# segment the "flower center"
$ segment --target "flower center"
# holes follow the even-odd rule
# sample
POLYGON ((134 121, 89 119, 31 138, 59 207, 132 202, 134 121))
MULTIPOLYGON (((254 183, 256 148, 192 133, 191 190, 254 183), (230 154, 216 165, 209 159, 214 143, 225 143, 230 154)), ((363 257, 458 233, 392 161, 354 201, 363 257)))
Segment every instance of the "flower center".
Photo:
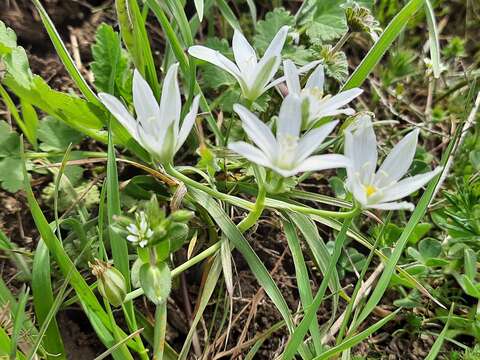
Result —
POLYGON ((308 98, 312 98, 318 101, 322 99, 323 97, 323 91, 321 88, 317 87, 312 87, 314 88, 307 88, 302 90, 302 93, 306 95, 308 98))
POLYGON ((378 190, 375 186, 371 185, 368 185, 364 187, 365 191, 367 195, 367 197, 369 197, 375 194, 378 190))
POLYGON ((295 162, 296 151, 298 144, 299 138, 290 134, 280 134, 278 141, 279 150, 278 150, 277 165, 282 168, 289 169, 293 167, 295 162))

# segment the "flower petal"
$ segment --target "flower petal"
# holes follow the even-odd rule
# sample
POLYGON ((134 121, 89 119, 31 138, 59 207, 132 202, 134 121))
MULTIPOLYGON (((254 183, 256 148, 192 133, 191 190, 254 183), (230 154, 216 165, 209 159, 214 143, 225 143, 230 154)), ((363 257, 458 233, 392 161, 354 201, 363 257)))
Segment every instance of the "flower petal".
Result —
POLYGON ((285 60, 283 63, 284 72, 289 93, 290 94, 295 94, 300 95, 301 89, 298 71, 294 63, 290 60, 285 60))
POLYGON ((309 77, 305 86, 305 88, 310 88, 308 89, 314 88, 318 88, 322 90, 323 90, 324 84, 324 70, 323 65, 319 64, 317 67, 312 73, 309 77))
POLYGON ((255 51, 244 36, 239 30, 235 29, 232 44, 233 51, 236 63, 242 73, 247 73, 252 71, 257 64, 257 56, 255 51))
POLYGON ((240 142, 235 142, 228 144, 228 148, 254 163, 266 167, 271 167, 271 163, 269 160, 261 150, 257 148, 252 145, 245 142, 239 141, 240 142))
POLYGON ((266 50, 263 57, 268 58, 276 56, 280 56, 282 50, 288 33, 289 27, 287 26, 282 26, 275 36, 266 50))
POLYGON ((302 120, 301 103, 300 97, 294 94, 290 94, 282 102, 278 118, 277 125, 277 142, 279 137, 287 135, 295 138, 299 137, 302 120))
POLYGON ((234 111, 238 114, 241 119, 243 123, 243 127, 247 134, 254 143, 270 158, 274 158, 277 148, 277 144, 275 139, 269 127, 265 124, 252 113, 247 109, 241 105, 235 104, 233 107, 234 111))
POLYGON ((178 135, 178 124, 180 119, 181 107, 181 97, 177 77, 179 63, 172 64, 166 74, 163 84, 160 105, 160 111, 161 121, 156 128, 158 133, 157 137, 162 140, 166 130, 173 122, 174 126, 174 135, 178 135))
POLYGON ((176 141, 176 147, 175 151, 178 151, 183 144, 187 138, 194 124, 198 111, 200 96, 201 95, 197 95, 193 100, 189 113, 185 116, 176 141))
POLYGON ((238 80, 242 77, 239 69, 234 63, 219 52, 203 46, 196 45, 191 47, 187 50, 190 55, 202 60, 209 62, 212 64, 217 66, 228 72, 232 75, 238 80))
POLYGON ((333 130, 338 123, 338 119, 337 121, 333 121, 319 127, 311 130, 303 136, 299 142, 297 149, 297 157, 299 162, 302 161, 315 151, 323 143, 325 139, 333 130))
MULTIPOLYGON (((345 154, 352 162, 352 168, 350 168, 355 173, 359 174, 361 184, 370 184, 373 180, 374 173, 376 168, 377 159, 378 155, 376 138, 370 116, 366 115, 363 115, 345 131, 345 154)), ((351 172, 348 176, 352 176, 351 172)))
POLYGON ((343 155, 337 154, 327 154, 323 155, 318 155, 310 157, 306 159, 295 168, 296 172, 313 171, 318 171, 327 169, 340 168, 345 168, 351 165, 351 163, 349 159, 343 155))
POLYGON ((418 138, 419 130, 415 129, 407 135, 399 142, 394 147, 388 155, 380 167, 376 175, 376 183, 377 187, 384 187, 396 182, 405 175, 412 163, 415 154, 418 138))
POLYGON ((243 95, 248 99, 252 101, 256 100, 260 96, 266 91, 267 85, 272 79, 279 68, 281 59, 279 55, 274 57, 266 58, 267 57, 262 58, 257 65, 254 71, 249 73, 247 79, 245 80, 248 88, 248 93, 243 95))
POLYGON ((406 210, 413 211, 415 206, 411 203, 407 202, 386 202, 388 203, 383 203, 371 205, 367 205, 366 208, 370 208, 382 210, 406 210))
POLYGON ((384 189, 383 188, 383 193, 382 202, 388 202, 400 199, 409 195, 419 189, 433 178, 442 171, 442 167, 438 167, 434 170, 429 172, 404 179, 393 185, 384 189))
POLYGON ((98 96, 101 101, 113 116, 124 126, 131 136, 138 140, 137 133, 137 122, 128 111, 124 105, 115 97, 109 94, 105 93, 99 93, 98 96))
POLYGON ((334 96, 319 104, 314 114, 317 119, 323 117, 333 115, 335 111, 336 111, 343 106, 347 104, 355 98, 359 96, 364 90, 357 88, 353 88, 355 89, 350 89, 342 92, 334 96))
POLYGON ((140 73, 137 69, 135 69, 133 79, 133 100, 135 109, 137 116, 137 120, 141 122, 145 122, 147 124, 152 125, 155 123, 151 123, 158 121, 159 110, 159 106, 155 97, 148 83, 144 79, 140 73))
MULTIPOLYGON (((298 74, 301 75, 311 70, 312 69, 321 62, 321 60, 317 60, 309 63, 297 69, 298 74)), ((266 86, 265 90, 267 90, 281 83, 286 81, 286 77, 285 75, 271 82, 266 86)))

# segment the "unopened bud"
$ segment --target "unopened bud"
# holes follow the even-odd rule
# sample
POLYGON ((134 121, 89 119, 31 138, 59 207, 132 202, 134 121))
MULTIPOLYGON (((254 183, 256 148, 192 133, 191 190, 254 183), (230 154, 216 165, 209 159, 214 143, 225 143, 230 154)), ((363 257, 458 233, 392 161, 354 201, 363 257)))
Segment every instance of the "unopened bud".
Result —
POLYGON ((98 279, 98 290, 102 297, 106 298, 110 304, 116 307, 122 304, 126 296, 126 284, 122 273, 111 265, 98 259, 95 259, 94 263, 89 263, 92 273, 98 279))
POLYGON ((181 222, 187 222, 193 218, 194 214, 192 211, 186 210, 177 210, 170 215, 170 217, 172 221, 181 222))
POLYGON ((143 264, 140 269, 140 283, 143 290, 148 299, 157 305, 166 301, 171 291, 171 274, 170 270, 165 262, 153 265, 149 263, 143 264))

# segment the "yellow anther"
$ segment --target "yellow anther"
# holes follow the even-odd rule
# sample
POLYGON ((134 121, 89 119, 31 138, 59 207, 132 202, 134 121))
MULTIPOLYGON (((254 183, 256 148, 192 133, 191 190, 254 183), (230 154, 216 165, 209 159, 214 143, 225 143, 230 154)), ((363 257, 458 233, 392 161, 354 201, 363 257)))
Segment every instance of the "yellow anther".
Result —
POLYGON ((371 196, 377 192, 377 188, 371 185, 367 185, 369 186, 365 186, 365 191, 368 197, 370 197, 371 196))

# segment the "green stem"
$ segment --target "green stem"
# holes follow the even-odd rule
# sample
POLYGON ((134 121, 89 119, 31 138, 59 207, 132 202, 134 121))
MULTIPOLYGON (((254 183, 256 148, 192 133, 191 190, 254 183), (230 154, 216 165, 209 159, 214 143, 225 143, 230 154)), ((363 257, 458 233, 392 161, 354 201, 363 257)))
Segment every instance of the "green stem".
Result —
POLYGON ((153 360, 162 360, 163 358, 165 346, 165 341, 167 318, 167 305, 166 301, 164 301, 157 305, 155 313, 154 339, 153 360))
MULTIPOLYGON (((231 195, 225 194, 209 187, 192 179, 191 179, 175 169, 172 165, 169 164, 165 166, 167 173, 179 180, 190 186, 200 190, 214 197, 218 200, 224 201, 231 204, 251 211, 255 209, 255 204, 249 201, 231 195)), ((303 214, 312 215, 329 218, 347 218, 351 217, 359 212, 359 209, 355 209, 345 212, 337 212, 318 209, 292 204, 282 201, 266 197, 265 200, 265 206, 274 209, 295 211, 303 214)))
POLYGON ((266 191, 265 187, 261 186, 259 190, 255 204, 254 208, 249 213, 237 226, 240 232, 244 232, 253 226, 257 221, 261 215, 265 207, 266 191))
MULTIPOLYGON (((176 277, 189 268, 195 265, 205 259, 216 253, 220 248, 221 244, 220 240, 208 248, 179 266, 172 270, 172 277, 176 277)), ((124 300, 126 302, 134 299, 144 294, 143 288, 139 288, 127 294, 124 300)))

